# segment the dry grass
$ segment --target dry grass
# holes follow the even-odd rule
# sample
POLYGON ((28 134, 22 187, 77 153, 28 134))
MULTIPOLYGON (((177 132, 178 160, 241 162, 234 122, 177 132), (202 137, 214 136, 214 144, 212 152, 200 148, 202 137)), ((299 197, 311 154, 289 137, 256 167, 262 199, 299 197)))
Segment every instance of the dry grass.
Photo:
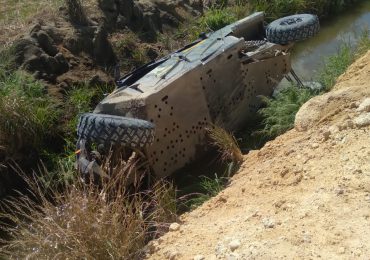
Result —
POLYGON ((81 0, 64 0, 67 8, 67 11, 70 21, 76 24, 81 25, 87 25, 88 23, 88 19, 87 17, 81 0))
MULTIPOLYGON (((0 0, 0 46, 9 47, 16 38, 26 33, 30 30, 30 27, 38 21, 43 21, 47 23, 59 20, 61 17, 60 7, 65 6, 65 0, 35 0, 31 1, 23 0, 0 0)), ((97 5, 97 0, 83 0, 82 3, 85 10, 89 13, 96 13, 97 5)))
MULTIPOLYGON (((114 175, 104 181, 99 188, 76 181, 66 186, 63 192, 47 189, 37 177, 30 178, 24 177, 30 188, 30 193, 37 199, 32 200, 23 194, 16 199, 7 200, 6 213, 1 216, 12 221, 13 225, 3 225, 3 229, 12 237, 1 249, 2 255, 5 259, 134 259, 140 257, 143 249, 149 238, 155 236, 160 231, 158 227, 169 227, 166 223, 174 221, 174 191, 172 185, 161 181, 154 185, 150 190, 133 193, 127 191, 125 175, 129 172, 135 171, 136 161, 134 157, 128 162, 123 162, 115 167, 114 175)), ((106 169, 111 167, 108 162, 103 168, 106 169)))
POLYGON ((230 160, 234 162, 241 163, 243 160, 243 156, 234 136, 233 135, 222 128, 215 125, 211 127, 207 128, 207 130, 208 134, 211 139, 211 141, 212 145, 216 146, 221 155, 221 159, 226 161, 230 160))
POLYGON ((19 0, 0 0, 0 7, 1 5, 0 14, 0 46, 10 46, 14 39, 28 31, 30 26, 35 23, 39 19, 43 19, 47 20, 52 19, 58 16, 58 9, 62 4, 62 0, 39 0, 35 1, 19 0))

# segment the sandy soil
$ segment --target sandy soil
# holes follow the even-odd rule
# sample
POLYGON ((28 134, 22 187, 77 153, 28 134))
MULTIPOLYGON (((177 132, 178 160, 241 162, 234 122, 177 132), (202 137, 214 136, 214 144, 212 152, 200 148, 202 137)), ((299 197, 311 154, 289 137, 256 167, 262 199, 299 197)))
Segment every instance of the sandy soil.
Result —
POLYGON ((234 176, 229 187, 220 194, 197 209, 182 216, 178 226, 172 224, 172 231, 148 245, 148 259, 315 259, 370 259, 370 59, 370 51, 364 56, 352 65, 345 74, 341 76, 333 91, 322 96, 315 97, 303 106, 296 117, 296 128, 268 143, 260 150, 250 152, 246 157, 240 173, 234 176))

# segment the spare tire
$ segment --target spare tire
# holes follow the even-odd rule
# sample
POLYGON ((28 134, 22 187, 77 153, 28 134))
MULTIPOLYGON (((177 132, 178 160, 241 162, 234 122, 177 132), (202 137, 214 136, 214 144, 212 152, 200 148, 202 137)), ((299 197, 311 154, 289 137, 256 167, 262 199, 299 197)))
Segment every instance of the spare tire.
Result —
POLYGON ((79 139, 83 139, 88 142, 92 142, 100 144, 104 144, 104 146, 109 147, 116 145, 135 148, 143 147, 152 143, 154 139, 154 124, 144 120, 111 115, 91 113, 85 113, 80 116, 77 128, 77 132, 79 139))
POLYGON ((266 29, 266 37, 268 41, 274 43, 283 45, 292 42, 304 40, 314 36, 314 35, 318 33, 320 26, 318 17, 316 15, 308 14, 299 14, 285 17, 278 19, 269 24, 266 29))

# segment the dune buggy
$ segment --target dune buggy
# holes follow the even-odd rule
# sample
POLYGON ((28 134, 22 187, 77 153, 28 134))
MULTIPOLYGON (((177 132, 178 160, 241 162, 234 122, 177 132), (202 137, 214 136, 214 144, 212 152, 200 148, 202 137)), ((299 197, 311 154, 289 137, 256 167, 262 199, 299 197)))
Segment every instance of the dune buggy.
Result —
POLYGON ((207 149, 207 143, 205 127, 211 124, 217 124, 230 131, 237 131, 253 116, 260 107, 261 103, 259 96, 270 96, 282 78, 291 72, 290 51, 294 42, 311 37, 319 31, 319 22, 317 16, 304 14, 281 18, 264 27, 264 13, 258 12, 214 32, 203 35, 200 39, 161 59, 149 63, 118 80, 116 89, 98 104, 94 112, 81 115, 78 126, 78 145, 81 152, 78 157, 78 164, 81 174, 95 173, 102 174, 95 157, 90 150, 91 142, 107 147, 116 146, 142 150, 146 155, 152 170, 157 177, 165 177, 192 161, 207 149))

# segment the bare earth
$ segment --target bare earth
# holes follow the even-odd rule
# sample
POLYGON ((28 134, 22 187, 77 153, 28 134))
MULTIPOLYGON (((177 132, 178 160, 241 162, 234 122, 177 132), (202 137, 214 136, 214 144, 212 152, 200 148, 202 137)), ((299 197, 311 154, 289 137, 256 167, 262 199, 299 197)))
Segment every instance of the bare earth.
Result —
POLYGON ((360 59, 341 77, 332 92, 314 98, 303 106, 296 117, 296 128, 268 143, 261 150, 253 151, 245 156, 245 161, 239 173, 233 177, 231 185, 220 194, 192 212, 182 216, 179 229, 173 225, 174 230, 148 245, 148 259, 309 259, 370 259, 370 51, 360 59))

